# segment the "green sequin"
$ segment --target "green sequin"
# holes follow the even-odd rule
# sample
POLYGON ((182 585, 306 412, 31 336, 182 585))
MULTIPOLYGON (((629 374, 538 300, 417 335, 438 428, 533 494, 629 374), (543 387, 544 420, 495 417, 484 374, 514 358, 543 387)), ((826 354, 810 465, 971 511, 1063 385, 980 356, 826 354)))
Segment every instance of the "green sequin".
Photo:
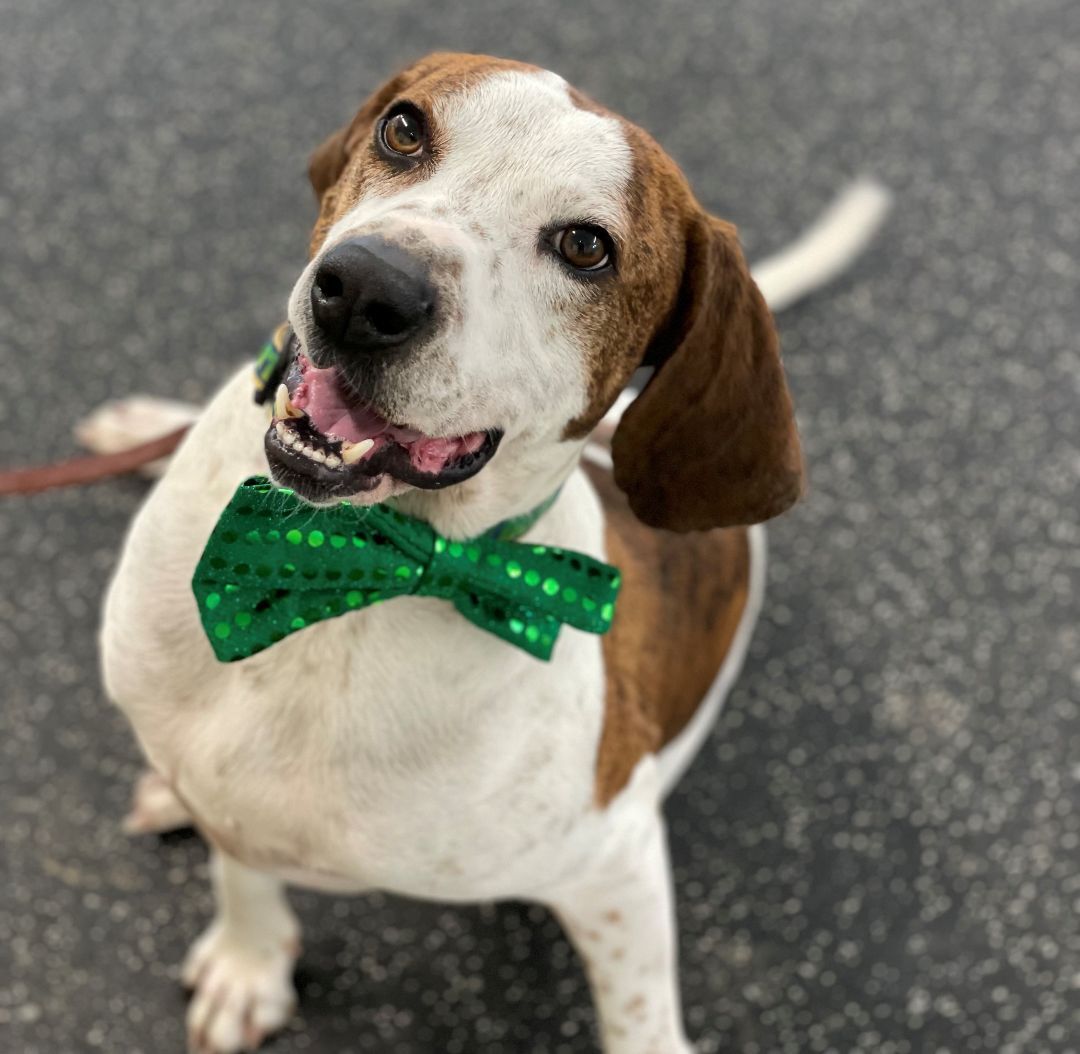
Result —
POLYGON ((481 628, 544 660, 550 656, 563 622, 588 632, 602 633, 609 629, 618 580, 617 571, 583 554, 507 541, 507 533, 519 534, 535 523, 535 514, 499 526, 486 535, 466 540, 443 540, 428 524, 378 506, 361 510, 345 503, 315 510, 290 493, 270 487, 261 477, 243 484, 213 530, 193 579, 204 627, 219 660, 231 661, 247 657, 314 623, 403 595, 439 597, 454 604, 460 613, 481 628), (377 589, 363 589, 363 583, 381 583, 377 589))

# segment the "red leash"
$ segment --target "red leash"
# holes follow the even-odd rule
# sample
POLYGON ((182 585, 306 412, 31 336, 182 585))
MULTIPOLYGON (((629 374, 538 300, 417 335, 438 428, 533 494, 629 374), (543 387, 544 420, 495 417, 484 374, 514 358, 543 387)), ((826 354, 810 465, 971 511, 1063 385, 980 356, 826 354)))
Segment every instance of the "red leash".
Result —
POLYGON ((177 447, 190 426, 186 425, 157 438, 115 453, 77 457, 51 464, 0 472, 0 495, 34 493, 61 487, 86 484, 133 471, 146 464, 171 454, 177 447))

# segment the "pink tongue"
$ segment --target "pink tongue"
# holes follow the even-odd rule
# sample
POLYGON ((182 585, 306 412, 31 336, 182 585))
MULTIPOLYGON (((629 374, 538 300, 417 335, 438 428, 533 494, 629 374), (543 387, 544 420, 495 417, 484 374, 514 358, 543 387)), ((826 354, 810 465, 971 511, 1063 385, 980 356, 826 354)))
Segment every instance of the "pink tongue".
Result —
POLYGON ((374 439, 376 444, 363 458, 368 458, 388 442, 395 442, 407 449, 414 469, 426 473, 438 473, 452 459, 462 454, 475 452, 483 443, 483 433, 471 433, 463 437, 447 438, 428 437, 416 430, 393 425, 369 407, 351 402, 343 388, 337 368, 318 369, 302 359, 302 380, 290 397, 293 406, 306 412, 311 423, 323 435, 349 442, 374 439))

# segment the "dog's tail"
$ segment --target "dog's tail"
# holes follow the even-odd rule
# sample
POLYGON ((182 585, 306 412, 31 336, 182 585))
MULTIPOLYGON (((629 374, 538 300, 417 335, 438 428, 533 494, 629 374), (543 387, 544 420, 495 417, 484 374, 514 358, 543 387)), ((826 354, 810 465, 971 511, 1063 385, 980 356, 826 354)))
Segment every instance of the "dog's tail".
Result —
MULTIPOLYGON (((891 194, 885 186, 870 177, 861 177, 845 187, 812 226, 792 243, 751 267, 751 272, 772 312, 779 313, 833 280, 850 267, 871 242, 887 216, 891 205, 891 194)), ((594 435, 597 444, 607 446, 622 415, 636 396, 637 390, 627 388, 601 421, 594 435)))
POLYGON ((843 190, 813 225, 794 242, 751 267, 753 276, 773 313, 780 312, 834 279, 851 266, 875 236, 890 209, 891 195, 883 185, 872 179, 863 178, 855 181, 843 190))

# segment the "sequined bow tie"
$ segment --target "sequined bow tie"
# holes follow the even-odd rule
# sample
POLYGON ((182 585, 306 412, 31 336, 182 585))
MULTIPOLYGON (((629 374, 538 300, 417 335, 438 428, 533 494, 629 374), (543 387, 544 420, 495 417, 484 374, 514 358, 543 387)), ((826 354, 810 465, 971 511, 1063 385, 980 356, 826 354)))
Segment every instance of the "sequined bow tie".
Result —
POLYGON ((347 504, 317 509, 302 503, 291 491, 273 487, 265 477, 252 477, 242 484, 218 520, 195 571, 192 584, 205 632, 219 661, 233 661, 251 656, 310 624, 397 597, 412 595, 445 598, 476 625, 542 659, 549 659, 562 623, 600 635, 609 630, 620 582, 617 569, 581 553, 509 540, 524 533, 548 505, 467 542, 447 541, 428 524, 384 506, 358 508, 347 504))

